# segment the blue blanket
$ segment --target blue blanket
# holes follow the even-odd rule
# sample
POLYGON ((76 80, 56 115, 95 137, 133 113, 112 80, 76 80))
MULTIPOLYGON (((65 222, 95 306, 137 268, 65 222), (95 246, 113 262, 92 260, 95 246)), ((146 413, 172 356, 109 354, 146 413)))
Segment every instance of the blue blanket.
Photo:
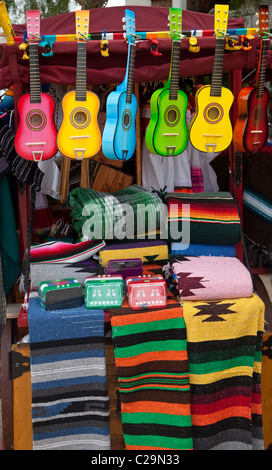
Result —
POLYGON ((221 245, 190 244, 189 246, 186 244, 179 242, 172 242, 171 245, 171 254, 178 254, 190 256, 218 256, 235 257, 236 253, 235 246, 221 245))
POLYGON ((33 450, 110 450, 109 411, 109 400, 107 388, 104 337, 104 310, 89 310, 84 306, 66 310, 47 311, 42 309, 37 297, 30 297, 28 319, 29 323, 32 400, 33 450))

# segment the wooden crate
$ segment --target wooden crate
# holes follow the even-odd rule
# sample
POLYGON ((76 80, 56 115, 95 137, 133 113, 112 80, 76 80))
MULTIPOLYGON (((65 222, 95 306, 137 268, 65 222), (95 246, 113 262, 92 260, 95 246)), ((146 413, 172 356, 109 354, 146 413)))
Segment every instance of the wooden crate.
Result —
POLYGON ((120 170, 107 166, 103 164, 100 164, 94 176, 93 181, 90 188, 103 192, 107 192, 105 193, 117 191, 130 186, 133 182, 134 176, 125 173, 120 170))

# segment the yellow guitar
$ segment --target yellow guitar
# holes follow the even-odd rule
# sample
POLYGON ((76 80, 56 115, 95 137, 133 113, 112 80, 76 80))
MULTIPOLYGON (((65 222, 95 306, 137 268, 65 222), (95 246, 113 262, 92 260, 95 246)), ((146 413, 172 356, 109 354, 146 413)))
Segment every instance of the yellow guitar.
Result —
POLYGON ((229 113, 234 98, 232 92, 228 89, 222 86, 223 57, 224 55, 225 39, 224 34, 227 30, 228 15, 229 5, 215 5, 215 11, 214 26, 216 37, 216 44, 214 62, 211 85, 200 88, 196 94, 196 113, 190 124, 189 131, 189 137, 192 144, 195 148, 203 152, 221 152, 229 146, 232 140, 233 132, 229 113))
POLYGON ((57 137, 57 145, 60 152, 69 158, 81 160, 84 158, 89 158, 97 154, 101 146, 101 133, 98 124, 97 119, 100 103, 98 96, 94 93, 87 90, 86 81, 86 42, 88 38, 89 24, 89 10, 80 10, 75 12, 76 31, 77 39, 77 58, 76 81, 76 90, 66 93, 62 100, 63 118, 57 137))

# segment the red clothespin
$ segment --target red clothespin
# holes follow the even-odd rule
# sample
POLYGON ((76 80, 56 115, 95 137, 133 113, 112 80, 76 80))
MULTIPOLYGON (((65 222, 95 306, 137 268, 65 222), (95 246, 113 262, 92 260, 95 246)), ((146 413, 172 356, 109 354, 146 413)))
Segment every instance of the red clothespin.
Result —
POLYGON ((157 39, 153 38, 151 39, 149 39, 150 47, 150 51, 152 55, 157 56, 161 56, 162 54, 163 53, 159 53, 157 46, 159 43, 159 41, 157 39))

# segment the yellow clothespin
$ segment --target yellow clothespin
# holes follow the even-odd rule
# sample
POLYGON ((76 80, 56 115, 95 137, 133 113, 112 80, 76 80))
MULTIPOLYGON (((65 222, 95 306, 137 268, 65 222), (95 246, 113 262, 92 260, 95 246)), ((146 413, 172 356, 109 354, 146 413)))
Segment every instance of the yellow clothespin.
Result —
POLYGON ((200 47, 198 46, 197 45, 196 30, 196 26, 193 34, 194 35, 189 38, 189 51, 193 53, 196 53, 200 51, 200 47))
POLYGON ((238 46, 234 45, 238 43, 238 37, 234 36, 227 36, 226 39, 225 50, 235 51, 240 50, 242 46, 240 45, 238 46))
POLYGON ((104 30, 104 33, 103 38, 100 42, 101 50, 101 55, 104 57, 108 57, 109 55, 108 49, 108 45, 109 41, 106 38, 106 30, 104 30))
POLYGON ((24 53, 22 59, 27 60, 29 60, 29 57, 27 53, 27 50, 29 46, 27 42, 24 42, 19 45, 19 49, 24 51, 24 53))

